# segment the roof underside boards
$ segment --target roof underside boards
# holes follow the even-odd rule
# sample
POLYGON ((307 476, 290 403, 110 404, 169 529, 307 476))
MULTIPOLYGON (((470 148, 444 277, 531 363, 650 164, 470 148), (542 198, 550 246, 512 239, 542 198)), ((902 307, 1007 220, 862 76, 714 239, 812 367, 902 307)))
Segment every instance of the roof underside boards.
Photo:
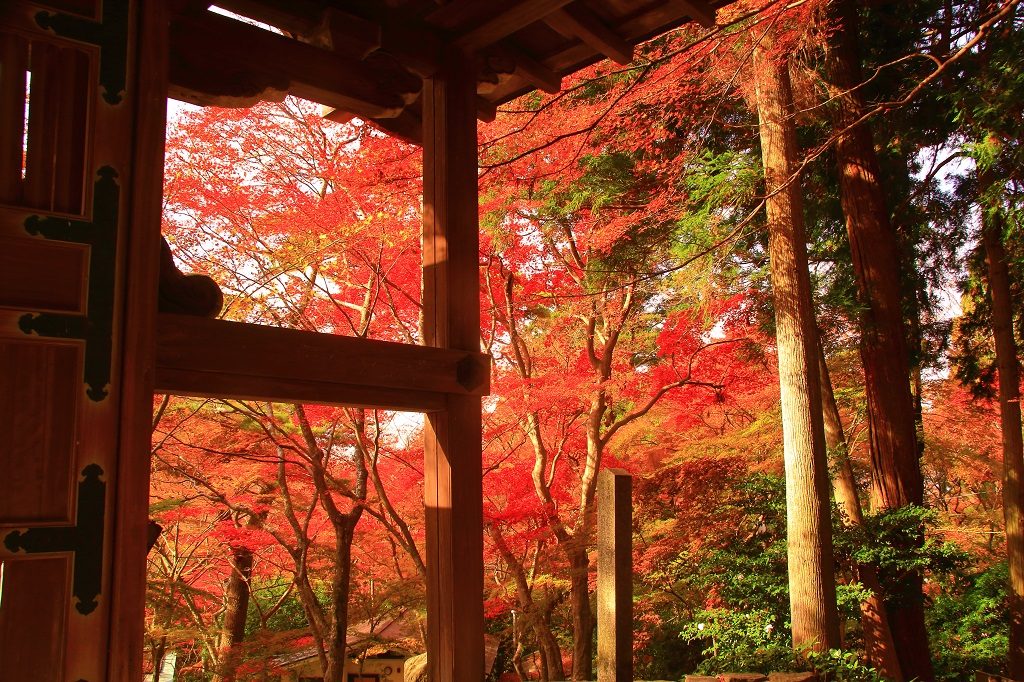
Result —
POLYGON ((489 120, 498 106, 535 89, 553 93, 559 91, 563 77, 606 57, 623 64, 631 61, 635 45, 693 20, 707 27, 714 24, 715 9, 732 0, 453 0, 442 5, 431 0, 216 0, 215 6, 242 19, 216 14, 207 0, 177 0, 171 35, 171 97, 203 105, 248 106, 262 99, 281 99, 288 93, 317 102, 334 111, 328 116, 338 121, 359 115, 389 132, 414 142, 421 136, 419 97, 423 78, 431 77, 444 47, 453 45, 472 57, 476 65, 479 118, 489 120))

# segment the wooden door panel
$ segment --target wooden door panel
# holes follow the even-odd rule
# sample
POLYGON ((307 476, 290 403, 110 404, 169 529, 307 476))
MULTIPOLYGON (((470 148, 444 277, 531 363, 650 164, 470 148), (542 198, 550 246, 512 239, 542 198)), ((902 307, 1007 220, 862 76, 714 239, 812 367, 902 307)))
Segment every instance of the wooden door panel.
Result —
POLYGON ((62 679, 65 660, 64 641, 66 634, 67 605, 71 576, 71 563, 68 557, 59 556, 43 558, 4 560, 2 572, 2 593, 0 605, 0 682, 51 682, 62 679))
POLYGON ((73 524, 73 488, 76 477, 76 419, 81 373, 80 348, 75 345, 0 339, 0 374, 10 382, 10 389, 0 393, 0 471, 4 472, 4 493, 0 498, 0 518, 6 523, 32 525, 54 523, 73 524))
POLYGON ((80 314, 86 314, 86 303, 89 250, 87 245, 41 239, 27 239, 16 237, 0 236, 0 307, 37 311, 80 314), (44 262, 49 266, 44 269, 37 266, 44 262))
MULTIPOLYGON (((108 679, 114 567, 114 506, 121 447, 123 310, 127 280, 135 108, 129 90, 129 29, 135 18, 132 0, 3 0, 0 4, 0 330, 0 560, 5 568, 0 602, 0 681, 101 682, 108 679)), ((140 576, 145 556, 140 552, 127 558, 140 576)))
POLYGON ((0 132, 0 202, 58 213, 80 216, 86 210, 87 161, 86 156, 90 140, 91 82, 94 78, 98 53, 95 47, 47 36, 42 38, 10 25, 0 31, 0 112, 4 123, 0 132))

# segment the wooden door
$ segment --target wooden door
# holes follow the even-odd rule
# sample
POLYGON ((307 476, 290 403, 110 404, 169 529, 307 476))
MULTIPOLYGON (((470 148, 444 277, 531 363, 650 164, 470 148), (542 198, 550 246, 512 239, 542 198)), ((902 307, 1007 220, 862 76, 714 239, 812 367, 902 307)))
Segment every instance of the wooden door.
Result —
MULTIPOLYGON (((142 189, 131 170, 141 148, 152 152, 159 143, 138 144, 139 91, 132 83, 139 22, 131 0, 4 0, 0 5, 0 572, 0 682, 89 682, 129 678, 116 672, 123 656, 138 665, 142 623, 146 478, 135 460, 148 461, 140 418, 152 405, 144 396, 147 371, 145 296, 153 293, 156 225, 139 218, 154 211, 154 204, 132 200, 142 189), (125 292, 133 283, 140 291, 128 297, 125 292), (134 333, 125 336, 126 318, 134 333)), ((139 173, 149 194, 159 199, 159 182, 150 172, 139 173)))

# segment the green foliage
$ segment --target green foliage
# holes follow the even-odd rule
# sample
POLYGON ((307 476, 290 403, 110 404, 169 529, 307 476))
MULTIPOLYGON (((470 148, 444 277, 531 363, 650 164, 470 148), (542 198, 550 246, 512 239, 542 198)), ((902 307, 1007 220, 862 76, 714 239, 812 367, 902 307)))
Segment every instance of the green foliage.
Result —
POLYGON ((992 673, 1005 674, 1008 642, 1008 627, 1009 617, 1007 601, 1008 568, 1005 560, 974 574, 955 576, 941 584, 927 615, 932 648, 935 653, 935 667, 938 680, 957 680, 971 678, 970 671, 981 670, 992 673))
MULTIPOLYGON (((254 579, 251 589, 251 599, 246 621, 247 638, 262 628, 261 613, 268 613, 280 603, 279 607, 266 620, 265 629, 280 632, 300 631, 308 628, 308 621, 297 592, 289 589, 289 585, 281 581, 263 584, 254 579)), ((323 595, 318 589, 318 595, 322 601, 327 601, 325 589, 323 595)))
POLYGON ((848 552, 848 559, 856 564, 876 565, 887 602, 894 602, 906 597, 902 592, 903 578, 915 572, 939 576, 954 575, 969 564, 971 557, 954 543, 938 539, 926 530, 938 519, 935 511, 912 505, 865 516, 863 527, 846 530, 837 529, 837 552, 848 552))
MULTIPOLYGON (((794 671, 812 668, 830 675, 832 679, 871 682, 878 679, 876 671, 863 665, 859 649, 859 605, 870 593, 859 583, 849 580, 837 587, 840 615, 847 620, 848 651, 793 655, 789 632, 789 597, 786 565, 785 488, 782 476, 759 474, 742 479, 735 494, 717 512, 736 520, 733 530, 703 551, 684 551, 674 563, 677 578, 686 594, 694 595, 694 607, 678 629, 685 646, 700 645, 704 659, 695 668, 702 673, 733 671, 794 671)), ((832 518, 836 567, 850 575, 857 564, 876 565, 887 602, 903 599, 904 579, 913 572, 923 572, 937 592, 932 621, 943 642, 940 648, 950 651, 948 668, 970 664, 998 670, 997 660, 1005 654, 1005 625, 999 628, 1006 569, 964 578, 971 557, 953 543, 941 540, 930 530, 938 520, 934 511, 912 506, 867 516, 862 528, 845 528, 837 511, 832 518), (962 623, 957 620, 961 613, 973 614, 962 623)))
POLYGON ((739 610, 722 608, 700 610, 694 616, 694 621, 683 626, 680 636, 686 642, 699 642, 704 645, 703 654, 708 657, 697 666, 700 673, 713 673, 730 671, 759 672, 791 670, 793 654, 787 630, 777 622, 777 614, 767 609, 739 610))

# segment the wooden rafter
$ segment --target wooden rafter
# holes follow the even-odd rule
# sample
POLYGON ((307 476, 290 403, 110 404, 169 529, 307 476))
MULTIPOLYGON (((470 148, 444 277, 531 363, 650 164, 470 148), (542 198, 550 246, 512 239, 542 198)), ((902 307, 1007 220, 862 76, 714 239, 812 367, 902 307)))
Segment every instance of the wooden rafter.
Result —
POLYGON ((507 63, 507 72, 515 74, 545 92, 552 94, 559 92, 561 88, 562 79, 559 75, 539 61, 531 57, 517 47, 511 45, 506 41, 493 48, 487 53, 507 63))
POLYGON ((160 314, 157 321, 156 391, 167 393, 279 401, 361 405, 403 410, 431 411, 443 408, 447 395, 486 395, 489 389, 489 358, 482 353, 434 348, 177 315, 160 314))
POLYGON ((351 57, 294 40, 214 13, 205 12, 197 15, 180 15, 172 23, 171 94, 181 99, 210 104, 217 104, 218 88, 230 94, 247 77, 252 79, 253 89, 259 91, 260 85, 272 90, 286 89, 288 93, 369 118, 392 118, 398 116, 409 102, 417 97, 422 85, 421 78, 397 66, 387 70, 351 57))
POLYGON ((695 21, 705 28, 714 28, 716 21, 715 14, 715 10, 709 3, 704 0, 667 0, 667 5, 673 8, 676 13, 688 15, 695 21))
MULTIPOLYGON (((457 25, 452 27, 457 35, 453 45, 468 51, 476 51, 494 44, 531 24, 543 20, 547 15, 565 5, 572 0, 518 0, 508 5, 498 5, 486 3, 492 7, 501 6, 500 11, 487 17, 483 22, 467 30, 457 25)), ((476 0, 460 0, 445 6, 428 16, 427 21, 438 22, 438 14, 445 20, 440 25, 447 27, 451 14, 457 15, 462 6, 472 3, 480 6, 476 0), (460 7, 448 10, 454 3, 460 7)))
POLYGON ((633 46, 605 24, 583 5, 578 2, 547 15, 545 22, 564 35, 578 38, 595 50, 620 64, 628 64, 633 59, 633 46))
MULTIPOLYGON (((616 25, 616 33, 630 43, 634 44, 651 37, 677 21, 680 16, 686 16, 686 12, 670 0, 616 25)), ((585 43, 579 42, 546 55, 544 59, 545 67, 558 74, 567 74, 596 61, 593 48, 585 43)), ((506 102, 531 90, 536 84, 527 80, 517 73, 515 77, 499 84, 488 96, 489 100, 498 104, 506 102)))

